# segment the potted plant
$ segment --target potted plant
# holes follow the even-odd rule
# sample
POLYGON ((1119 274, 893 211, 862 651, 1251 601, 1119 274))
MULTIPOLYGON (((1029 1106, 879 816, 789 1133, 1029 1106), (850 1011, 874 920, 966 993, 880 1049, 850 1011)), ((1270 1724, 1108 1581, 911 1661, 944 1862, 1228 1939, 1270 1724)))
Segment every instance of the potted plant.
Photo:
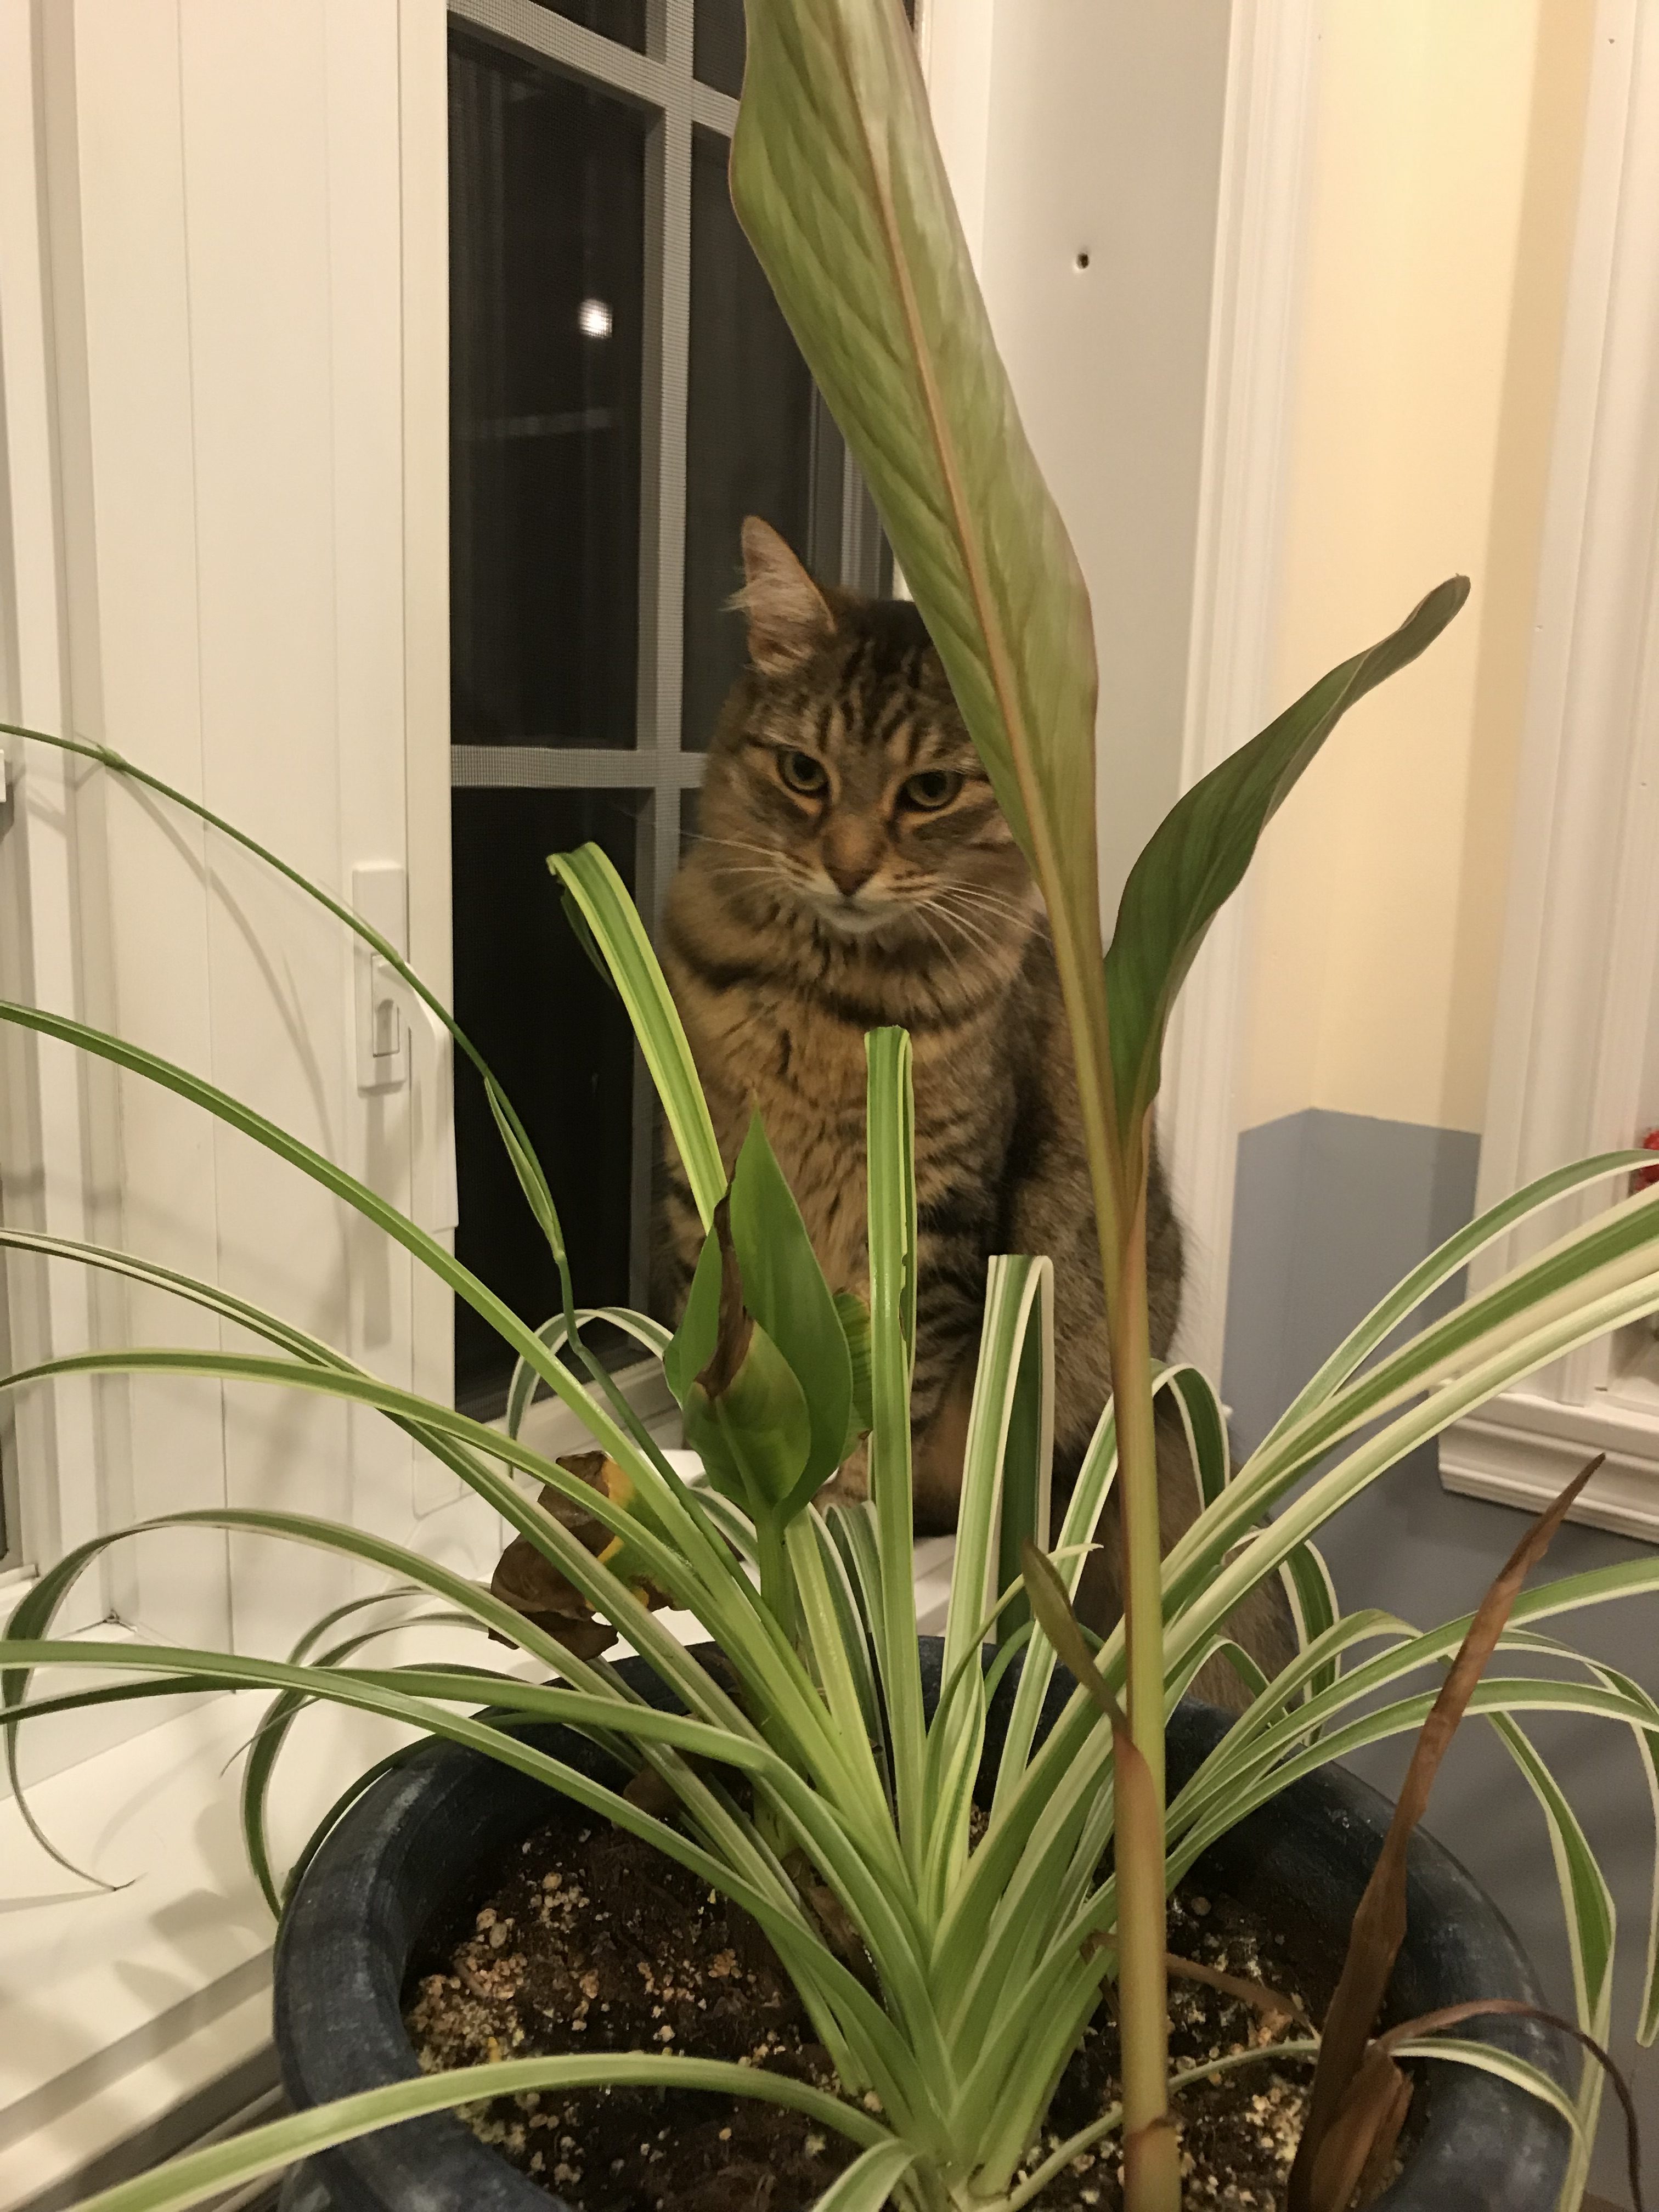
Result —
MULTIPOLYGON (((328 1623, 288 1662, 128 1644, 109 1650, 115 1683, 54 1697, 39 1678, 87 1654, 49 1633, 63 1596, 112 1535, 73 1551, 16 1607, 0 1649, 9 1748, 22 1720, 92 1700, 198 1686, 276 1692, 243 1785, 250 1848, 275 1905, 264 1811, 270 1771, 295 1712, 320 1697, 415 1723, 439 1747, 356 1782, 301 1862, 282 1935, 284 2037, 295 2081, 335 2099, 94 2199, 100 2212, 160 2212, 387 2126, 431 2185, 450 2155, 479 2156, 440 2205, 527 2203, 513 2171, 436 2113, 486 2098, 644 2083, 769 2100, 853 2146, 826 2203, 1018 2209, 1120 2130, 1130 2212, 1170 2212, 1182 2197, 1168 2051, 1166 1894, 1195 1865, 1262 1883, 1269 1911, 1318 1899, 1332 1972, 1359 1920, 1324 2043, 1303 2029, 1248 2045, 1238 2066, 1321 2059, 1314 2132, 1342 2156, 1292 2173, 1297 2212, 1322 2212, 1381 2179, 1394 2206, 1577 2203, 1602 2076, 1563 2089, 1535 2024, 1454 2034, 1451 2011, 1534 2005, 1526 1965, 1472 1885, 1410 1830, 1445 1735, 1471 1698, 1492 1717, 1551 1821, 1580 1973, 1583 2033, 1600 2033, 1611 1981, 1599 1872, 1566 1800, 1514 1716, 1544 1706, 1620 1721, 1652 1769, 1659 1709, 1630 1680, 1565 1652, 1528 1624, 1659 1583, 1646 1565, 1517 1594, 1547 1528, 1522 1549, 1479 1618, 1420 1633, 1387 1614, 1340 1615, 1312 1539, 1341 1504, 1455 1418, 1578 1341, 1659 1308, 1659 1197, 1626 1198, 1401 1345, 1400 1325, 1476 1252, 1541 1207, 1629 1172, 1639 1155, 1607 1155, 1537 1182, 1451 1238, 1352 1334, 1237 1469, 1213 1389, 1192 1369, 1152 1370, 1143 1231, 1150 1126, 1168 1017, 1208 923, 1242 878, 1263 825, 1346 707, 1431 643, 1468 588, 1443 584, 1385 641, 1341 665, 1179 802, 1131 872, 1109 949, 1101 946, 1093 844, 1094 665, 1086 592, 1015 413, 951 205, 907 29, 895 0, 749 0, 749 64, 732 161, 738 210, 869 482, 975 740, 1047 902, 1085 1104, 1116 1384, 1058 1532, 1047 1514, 1051 1272, 1040 1255, 993 1262, 964 1471, 956 1573, 942 1648, 918 1644, 912 1583, 908 1386, 916 1296, 908 1039, 869 1037, 869 1304, 832 1297, 759 1127, 727 1175, 678 1019, 636 914, 594 848, 552 861, 574 917, 625 1000, 708 1233, 688 1311, 673 1337, 641 1316, 625 1321, 661 1357, 705 1472, 688 1480, 586 1351, 549 1181, 509 1101, 447 1012, 375 932, 228 824, 111 752, 46 736, 188 806, 309 890, 404 977, 477 1066, 520 1182, 559 1267, 564 1310, 535 1329, 398 1211, 279 1127, 189 1072, 68 1018, 12 1005, 0 1015, 158 1082, 240 1128, 380 1225, 489 1322, 521 1363, 505 1431, 386 1384, 281 1319, 134 1256, 0 1231, 0 1241, 161 1283, 266 1340, 265 1354, 103 1351, 10 1376, 157 1369, 313 1390, 376 1408, 455 1473, 514 1528, 533 1588, 517 1604, 366 1532, 280 1511, 169 1516, 321 1547, 370 1564, 518 1648, 550 1683, 473 1670, 364 1664, 374 1621, 328 1623), (531 2056, 422 2075, 396 2018, 403 1972, 432 1917, 496 1847, 525 1837, 553 1792, 650 1845, 769 1941, 830 2070, 823 2081, 665 2049, 531 2056), (1291 1590, 1302 1649, 1281 1673, 1235 1718, 1167 1718, 1251 1589, 1278 1575, 1291 1590), (1415 1883, 1395 1996, 1432 2021, 1406 2047, 1440 2060, 1420 2135, 1390 2184, 1387 2155, 1404 2116, 1396 2037, 1370 2039, 1411 1872, 1415 1883), (1058 2082, 1109 1984, 1121 2044, 1122 2099, 1057 2141, 1043 2131, 1058 2082), (1115 1484, 1127 1559, 1125 1621, 1093 1652, 1067 1603, 1115 1484), (1165 1559, 1158 1547, 1154 1394, 1178 1407, 1205 1510, 1165 1559), (1419 1768, 1393 1819, 1329 1763, 1429 1717, 1419 1768), (523 1443, 516 1418, 538 1384, 577 1411, 596 1445, 592 1466, 556 1466, 523 1443), (814 1495, 867 1430, 872 1500, 819 1513, 814 1495), (697 1617, 719 1657, 690 1655, 656 1616, 664 1598, 697 1617), (1494 1648, 1522 1650, 1546 1672, 1477 1682, 1494 1648), (636 1656, 622 1668, 597 1656, 615 1633, 636 1656), (1437 1698, 1419 1679, 1459 1655, 1437 1698), (311 2033, 334 2001, 343 2033, 311 2033)), ((410 2202, 410 2167, 380 2197, 371 2162, 347 2154, 319 2171, 337 2207, 410 2202)))

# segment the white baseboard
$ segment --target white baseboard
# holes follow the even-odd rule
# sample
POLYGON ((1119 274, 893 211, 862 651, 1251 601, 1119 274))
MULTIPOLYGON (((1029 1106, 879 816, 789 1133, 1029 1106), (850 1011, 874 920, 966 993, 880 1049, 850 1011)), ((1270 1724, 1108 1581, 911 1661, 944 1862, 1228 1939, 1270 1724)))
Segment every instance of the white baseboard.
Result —
POLYGON ((1571 1406, 1518 1390, 1505 1395, 1480 1413, 1456 1424, 1442 1437, 1439 1450, 1441 1478, 1447 1489, 1534 1511, 1554 1498, 1592 1451, 1603 1451, 1607 1460, 1577 1501, 1570 1517, 1632 1538, 1659 1543, 1659 1424, 1613 1407, 1571 1406))

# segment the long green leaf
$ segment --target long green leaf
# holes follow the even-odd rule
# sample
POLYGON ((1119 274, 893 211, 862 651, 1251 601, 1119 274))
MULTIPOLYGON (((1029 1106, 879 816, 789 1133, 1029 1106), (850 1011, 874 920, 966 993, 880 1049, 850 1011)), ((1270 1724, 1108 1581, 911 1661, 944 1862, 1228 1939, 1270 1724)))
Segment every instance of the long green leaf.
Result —
MULTIPOLYGON (((1024 1350, 1030 1334, 1036 1334, 1043 1355, 1047 1421, 1051 1440, 1053 1382, 1052 1264, 1049 1261, 996 1255, 988 1263, 979 1354, 965 1446, 943 1665, 949 1674, 969 1650, 998 1583, 1006 1585, 994 1545, 998 1528, 1006 1461, 1024 1350)), ((1048 1531, 1033 1528, 1027 1532, 1042 1546, 1048 1531)))
POLYGON ((482 1079, 488 1102, 532 1212, 548 1239, 562 1275, 568 1277, 565 1243, 549 1184, 525 1127, 477 1048, 404 957, 362 917, 269 848, 198 800, 108 747, 0 722, 0 733, 19 737, 97 763, 111 773, 157 793, 248 852, 325 910, 387 964, 447 1032, 458 1049, 471 1062, 482 1079))
POLYGON ((1659 1189, 1640 1191, 1569 1231, 1345 1384, 1256 1449, 1242 1469, 1220 1513, 1199 1532, 1189 1529, 1170 1555, 1174 1586, 1179 1591, 1186 1558, 1196 1549, 1230 1546, 1246 1519, 1273 1503, 1301 1471, 1346 1437, 1425 1391, 1436 1391, 1448 1402, 1470 1379, 1522 1348, 1521 1364, 1504 1370, 1510 1381, 1535 1361, 1533 1346, 1545 1342, 1562 1348, 1592 1338, 1631 1316, 1631 1303, 1644 1297, 1644 1284, 1659 1267, 1659 1189))
POLYGON ((643 926, 619 876, 601 848, 591 843, 572 853, 552 854, 547 864, 575 902, 614 979, 660 1099, 705 1230, 726 1186, 726 1176, 689 1042, 643 926))
POLYGON ((862 2152, 817 2200, 814 2212, 879 2212, 899 2181, 917 2161, 917 2151, 899 2142, 890 2141, 872 2145, 862 2152))
POLYGON ((1513 1631, 1505 1640, 1512 1650, 1538 1650, 1555 1661, 1568 1660, 1583 1668, 1595 1680, 1620 1694, 1647 1716, 1645 1726, 1632 1719, 1632 1734, 1648 1790, 1654 1825, 1655 1848, 1642 2001, 1636 2039, 1645 2048, 1659 2036, 1659 1702, 1631 1676, 1590 1655, 1580 1653, 1556 1639, 1521 1629, 1513 1631))
POLYGON ((1443 1285, 1502 1236, 1542 1209, 1604 1178, 1632 1173, 1652 1162, 1650 1155, 1630 1149, 1598 1155, 1540 1177, 1464 1225, 1404 1277, 1339 1344, 1267 1432, 1259 1450, 1274 1443, 1315 1407, 1323 1403, 1432 1292, 1443 1285))
POLYGON ((182 2156, 159 2169, 83 2199, 75 2212, 184 2212, 235 2187, 272 2175, 318 2151, 407 2119, 499 2096, 635 2084, 749 2096, 799 2112, 872 2150, 894 2143, 888 2131, 854 2106, 782 2075, 722 2061, 633 2053, 598 2053, 501 2061, 411 2079, 307 2110, 182 2156))
POLYGON ((1126 883, 1106 964, 1116 1107, 1125 1142, 1138 1128, 1158 1092, 1163 1041, 1176 997, 1213 918, 1243 879, 1262 831, 1343 714, 1370 690, 1423 653, 1460 609, 1468 593, 1468 580, 1460 575, 1440 585, 1387 638, 1333 670, 1263 731, 1227 757, 1179 799, 1137 860, 1126 883))
MULTIPOLYGON (((1585 2033, 1605 2045, 1611 2014, 1617 1911, 1610 1887, 1566 1795, 1523 1729, 1507 1713, 1492 1716, 1492 1727, 1534 1794, 1546 1819, 1566 1925, 1578 2023, 1585 2033)), ((1580 2087, 1576 2104, 1579 2124, 1559 2203, 1576 2212, 1587 2180, 1606 2076, 1601 2063, 1587 2051, 1583 2060, 1580 2087)))
MULTIPOLYGON (((295 1722, 314 1701, 295 1692, 283 1692, 275 1698, 249 1744, 240 1798, 244 1846, 252 1869, 274 1917, 282 1913, 283 1893, 271 1861, 268 1823, 269 1793, 276 1769, 295 1722)), ((374 1641, 420 1626, 477 1626, 471 1615, 459 1612, 409 1616, 363 1630, 320 1652, 317 1663, 325 1667, 338 1666, 374 1641)), ((314 1627, 290 1652, 290 1663, 302 1663, 314 1646, 314 1627)), ((384 1601, 378 1597, 356 1601, 359 1606, 384 1601)))
MULTIPOLYGON (((620 1306, 577 1310, 574 1316, 579 1328, 596 1320, 619 1330, 660 1360, 672 1333, 649 1316, 620 1306)), ((521 1356, 514 1364, 502 1423, 508 1436, 518 1437, 541 1377, 521 1356)), ((557 1355, 570 1340, 569 1323, 562 1313, 548 1320, 534 1334, 550 1353, 557 1355)))
POLYGON ((1088 596, 1060 517, 1030 452, 995 344, 939 153, 911 35, 898 7, 861 0, 749 0, 746 75, 731 161, 732 202, 817 383, 871 486, 897 559, 951 677, 953 691, 1010 824, 1036 859, 1045 839, 1066 838, 1049 866, 1081 908, 1096 908, 1093 777, 1095 661, 1088 596))
MULTIPOLYGON (((909 1939, 867 1866, 845 1844, 823 1802, 775 1755, 745 1735, 711 1727, 693 1717, 456 1668, 379 1670, 309 1667, 173 1647, 112 1644, 99 1653, 96 1664, 120 1671, 174 1670, 192 1687, 288 1689, 374 1714, 479 1751, 520 1771, 663 1851, 751 1913, 775 1942, 802 1991, 828 1992, 854 2031, 884 2101, 926 2130, 937 2084, 947 2094, 951 2085, 909 1939), (778 1802, 894 1980, 889 1985, 899 2013, 896 2025, 823 1945, 807 1933, 792 1891, 770 1893, 733 1865, 567 1763, 520 1741, 510 1727, 448 1710, 448 1701, 471 1702, 486 1686, 520 1715, 625 1728, 639 1742, 675 1747, 739 1766, 778 1794, 778 1802)), ((89 1662, 84 1643, 0 1642, 0 1670, 9 1677, 56 1665, 84 1669, 89 1662)))
POLYGON ((920 1869, 927 1848, 926 1808, 922 1797, 925 1737, 914 1587, 910 1391, 915 1337, 917 1246, 910 1039, 904 1030, 882 1028, 866 1038, 868 1082, 867 1143, 872 1427, 870 1443, 870 1478, 881 1601, 877 1630, 878 1668, 887 1709, 901 1837, 913 1868, 920 1869))
MULTIPOLYGON (((1096 1540, 1099 1520, 1114 1483, 1117 1468, 1115 1413, 1109 1401, 1091 1437, 1063 1519, 1054 1560, 1069 1600, 1075 1598, 1088 1550, 1096 1540)), ((1006 1813, 1024 1773, 1039 1717, 1051 1683, 1055 1655, 1047 1639, 1036 1638, 1028 1648, 1000 1756, 993 1807, 993 1822, 1006 1813)))
POLYGON ((1426 2035, 1389 2045, 1395 2057, 1445 2061, 1484 2072, 1525 2091, 1566 2120, 1577 2144, 1584 2141, 1583 2118, 1574 2102, 1550 2076, 1535 2066, 1500 2047, 1459 2036, 1426 2035))
POLYGON ((1164 1582, 1173 1601, 1170 1634, 1179 1660, 1212 1633, 1259 1582, 1351 1498, 1408 1452, 1526 1374, 1608 1329, 1659 1309, 1659 1270, 1653 1249, 1659 1230, 1650 1193, 1640 1202, 1640 1218, 1621 1207, 1566 1241, 1569 1249, 1548 1261, 1546 1285, 1536 1290, 1534 1322, 1511 1297, 1487 1330, 1435 1357, 1446 1323, 1425 1333, 1432 1354, 1389 1382, 1386 1364, 1340 1396, 1370 1396, 1379 1376, 1390 1399, 1408 1398, 1431 1379, 1435 1386, 1310 1485, 1254 1537, 1240 1545, 1245 1528, 1327 1449, 1326 1421, 1340 1431, 1348 1425, 1339 1400, 1271 1452, 1254 1455, 1220 1503, 1202 1516, 1170 1551, 1164 1582))
POLYGON ((884 1864, 895 1884, 902 1881, 902 1863, 875 1756, 846 1612, 837 1607, 825 1551, 832 1552, 813 1513, 798 1515, 787 1529, 785 1541, 795 1573, 810 1648, 835 1726, 854 1764, 863 1790, 859 1827, 867 1850, 884 1864))
MULTIPOLYGON (((631 1515, 539 1455, 465 1416, 360 1375, 244 1355, 134 1351, 79 1355, 4 1379, 5 1388, 49 1373, 155 1370, 279 1384, 342 1397, 395 1413, 404 1412, 475 1449, 463 1459, 466 1479, 517 1530, 538 1546, 596 1610, 607 1618, 691 1707, 749 1726, 718 1686, 620 1580, 489 1464, 483 1455, 507 1461, 573 1500, 628 1541, 667 1587, 685 1589, 685 1562, 631 1515)), ((696 1610, 747 1677, 760 1711, 789 1716, 799 1752, 828 1782, 839 1783, 846 1772, 842 1751, 831 1735, 803 1670, 756 1603, 746 1583, 717 1552, 721 1565, 716 1583, 685 1589, 696 1610)), ((63 1567, 44 1577, 14 1613, 10 1633, 57 1598, 63 1567)), ((568 1673, 570 1656, 549 1643, 554 1665, 568 1673)), ((526 1625, 503 1606, 521 1642, 526 1625)))
POLYGON ((264 1116, 210 1083, 150 1052, 78 1021, 37 1008, 0 1000, 0 1020, 58 1039, 154 1083, 200 1107, 296 1168, 382 1229, 466 1301, 586 1423, 600 1443, 634 1471, 641 1457, 624 1432, 544 1347, 520 1319, 435 1237, 428 1234, 368 1186, 264 1116))

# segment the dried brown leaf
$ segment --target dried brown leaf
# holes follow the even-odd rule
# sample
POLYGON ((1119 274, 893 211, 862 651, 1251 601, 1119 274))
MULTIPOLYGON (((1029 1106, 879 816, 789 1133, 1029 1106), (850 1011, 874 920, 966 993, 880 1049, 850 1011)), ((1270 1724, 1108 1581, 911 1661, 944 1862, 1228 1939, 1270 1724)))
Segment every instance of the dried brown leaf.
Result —
POLYGON ((1361 2063, 1319 2145, 1310 2175, 1310 2201, 1317 2212, 1346 2212, 1369 2177, 1385 2172, 1412 2094, 1409 2079, 1388 2054, 1373 2045, 1361 2063))
MULTIPOLYGON (((520 1534, 505 1548, 489 1584, 491 1592, 580 1659, 597 1657, 616 1640, 614 1629, 594 1616, 592 1607, 532 1540, 520 1534)), ((550 1486, 543 1486, 538 1505, 596 1558, 603 1555, 614 1541, 611 1529, 577 1501, 550 1486)), ((595 1450, 568 1454, 556 1463, 598 1493, 624 1500, 632 1489, 623 1468, 601 1451, 595 1450)))
POLYGON ((713 1222, 721 1262, 718 1330, 714 1351, 696 1380, 713 1401, 729 1391, 744 1365, 756 1323, 744 1307, 741 1277, 730 1224, 730 1199, 728 1194, 715 1207, 713 1222))
MULTIPOLYGON (((1422 1729, 1381 1850, 1354 1917, 1342 1972, 1326 2017, 1306 2122, 1287 2187, 1288 2212, 1342 2212, 1348 2200, 1313 2193, 1323 2145, 1368 2059, 1367 2048, 1406 1930, 1407 1846, 1425 1810, 1438 1766, 1504 1626, 1527 1575, 1543 1555, 1567 1512, 1604 1455, 1597 1454, 1528 1528, 1482 1601, 1422 1729)), ((1378 2089, 1368 2089, 1363 2108, 1381 2125, 1391 2107, 1378 2089)), ((1363 2149, 1352 2172, 1355 2183, 1365 2160, 1363 2149)))

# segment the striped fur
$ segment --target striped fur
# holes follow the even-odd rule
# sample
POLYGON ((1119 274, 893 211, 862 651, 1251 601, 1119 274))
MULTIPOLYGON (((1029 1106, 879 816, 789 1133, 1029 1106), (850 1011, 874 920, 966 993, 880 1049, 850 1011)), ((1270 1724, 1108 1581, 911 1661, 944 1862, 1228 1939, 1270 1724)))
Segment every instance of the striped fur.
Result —
MULTIPOLYGON (((787 1174, 832 1288, 866 1291, 864 1032, 901 1024, 913 1039, 921 1244, 917 1362, 913 1403, 919 1526, 951 1527, 989 1254, 1047 1252, 1056 1270, 1056 1486, 1073 1479, 1109 1389, 1098 1253, 1073 1066, 1046 921, 1025 862, 1000 812, 915 607, 820 591, 769 527, 751 519, 743 536, 751 664, 730 696, 710 750, 697 837, 671 890, 661 951, 729 1164, 757 1109, 787 1174)), ((1148 1211, 1153 1352, 1166 1354, 1180 1304, 1182 1240, 1157 1168, 1148 1211)), ((699 1222, 671 1144, 665 1163, 663 1310, 678 1316, 702 1239, 699 1222)), ((1178 1441, 1168 1454, 1164 1521, 1171 1532, 1191 1517, 1194 1482, 1178 1441)), ((862 1470, 850 1467, 840 1480, 856 1494, 862 1470)))

